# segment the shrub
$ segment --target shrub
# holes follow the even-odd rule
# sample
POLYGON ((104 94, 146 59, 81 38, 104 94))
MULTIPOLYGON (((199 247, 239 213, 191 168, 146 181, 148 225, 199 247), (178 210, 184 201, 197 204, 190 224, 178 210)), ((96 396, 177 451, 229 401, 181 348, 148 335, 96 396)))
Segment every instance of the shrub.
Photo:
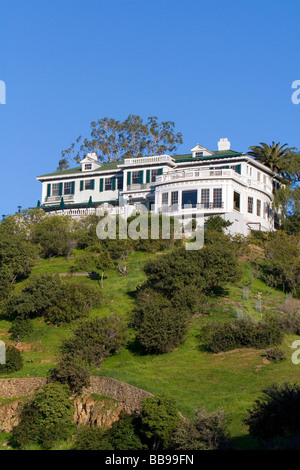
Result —
POLYGON ((67 354, 66 355, 62 356, 56 367, 50 371, 50 376, 51 380, 59 382, 63 384, 67 384, 72 392, 76 394, 81 392, 83 388, 90 386, 90 372, 87 366, 81 361, 67 354))
POLYGON ((105 358, 118 351, 122 346, 125 340, 125 326, 122 320, 118 315, 101 318, 96 318, 87 321, 81 322, 78 328, 76 328, 71 339, 65 342, 63 346, 63 351, 69 353, 73 358, 80 359, 88 363, 89 365, 100 366, 102 362, 105 358))
POLYGON ((20 351, 13 346, 9 346, 7 347, 6 348, 6 364, 0 364, 0 373, 6 374, 20 370, 23 366, 23 360, 20 351))
POLYGON ((32 323, 29 319, 25 319, 21 317, 17 317, 12 323, 12 325, 9 331, 11 334, 12 339, 18 340, 16 339, 18 339, 22 340, 28 337, 33 332, 33 328, 32 323))
POLYGON ((228 421, 226 414, 222 411, 220 411, 209 413, 204 409, 195 410, 195 415, 193 419, 181 423, 172 438, 173 447, 177 450, 226 450, 231 448, 230 436, 227 429, 228 421))
POLYGON ((57 383, 50 383, 45 385, 40 389, 36 391, 33 397, 24 407, 21 413, 20 422, 13 430, 13 442, 15 446, 23 448, 33 443, 39 444, 46 448, 50 448, 55 441, 61 439, 66 439, 70 434, 74 427, 72 422, 73 414, 73 407, 72 402, 69 397, 70 393, 68 386, 57 383))
POLYGON ((275 448, 279 449, 296 448, 300 442, 300 385, 285 383, 281 385, 274 384, 262 390, 262 397, 256 400, 252 410, 248 410, 248 417, 244 420, 245 424, 249 426, 249 431, 252 436, 259 440, 262 445, 267 448, 275 448))
POLYGON ((178 425, 181 419, 174 400, 164 395, 157 395, 159 396, 145 398, 142 402, 142 407, 140 412, 141 426, 141 431, 149 442, 149 449, 157 450, 158 449, 168 449, 171 441, 171 437, 178 425))
POLYGON ((266 358, 271 361, 278 362, 282 360, 286 359, 286 357, 284 353, 285 352, 278 348, 268 348, 266 351, 266 358))
POLYGON ((291 299, 286 301, 285 301, 281 308, 284 313, 281 317, 281 321, 282 327, 284 331, 291 334, 295 334, 300 335, 300 299, 291 299))
POLYGON ((108 434, 109 438, 114 450, 142 450, 148 448, 141 441, 138 428, 139 423, 139 419, 135 415, 131 414, 127 414, 124 412, 120 412, 119 420, 114 422, 108 434))
POLYGON ((169 300, 154 291, 146 290, 139 294, 139 309, 136 314, 135 323, 138 328, 137 339, 146 352, 157 354, 169 352, 180 344, 187 330, 188 316, 188 312, 174 308, 169 300))
POLYGON ((266 318, 258 322, 254 322, 251 317, 238 319, 228 322, 212 322, 203 327, 203 333, 204 339, 207 349, 215 353, 240 348, 251 347, 259 349, 274 345, 277 345, 281 343, 283 339, 283 332, 280 323, 280 321, 277 316, 266 316, 266 318))
POLYGON ((114 450, 112 445, 111 445, 109 437, 106 429, 99 427, 80 426, 78 429, 74 439, 75 441, 73 448, 75 450, 93 451, 98 450, 114 450))
POLYGON ((56 274, 42 274, 31 276, 25 288, 11 297, 6 307, 6 314, 13 319, 17 317, 25 319, 42 316, 48 319, 51 323, 58 324, 66 323, 85 315, 94 307, 98 307, 101 303, 102 299, 102 295, 100 289, 93 286, 76 283, 71 283, 62 279, 56 274))

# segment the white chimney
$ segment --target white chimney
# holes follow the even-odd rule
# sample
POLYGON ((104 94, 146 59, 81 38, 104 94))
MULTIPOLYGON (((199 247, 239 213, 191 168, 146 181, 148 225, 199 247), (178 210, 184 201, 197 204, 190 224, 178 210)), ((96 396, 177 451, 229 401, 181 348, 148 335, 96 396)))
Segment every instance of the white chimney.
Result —
POLYGON ((230 141, 229 143, 228 138, 221 138, 218 143, 218 151, 221 151, 230 150, 230 141))

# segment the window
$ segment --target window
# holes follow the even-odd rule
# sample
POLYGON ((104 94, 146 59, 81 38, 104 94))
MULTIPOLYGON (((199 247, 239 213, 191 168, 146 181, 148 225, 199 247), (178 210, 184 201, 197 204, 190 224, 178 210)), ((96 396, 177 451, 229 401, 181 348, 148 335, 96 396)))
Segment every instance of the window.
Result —
POLYGON ((259 171, 257 173, 257 181, 260 182, 261 178, 260 177, 261 175, 259 171))
POLYGON ((156 178, 159 174, 159 169, 152 169, 151 174, 151 182, 155 182, 156 180, 156 178))
POLYGON ((264 204, 263 217, 266 219, 268 215, 268 206, 266 202, 264 202, 264 204))
POLYGON ((85 190, 89 190, 92 189, 92 180, 85 180, 85 190))
POLYGON ((162 193, 162 204, 163 206, 168 205, 168 193, 162 193))
POLYGON ((186 207, 184 206, 187 205, 193 207, 193 208, 196 207, 197 203, 197 190, 192 190, 190 191, 182 191, 182 208, 186 207))
POLYGON ((264 173, 263 178, 263 183, 266 184, 266 176, 264 173))
POLYGON ((133 171, 132 174, 132 184, 139 184, 140 182, 140 172, 138 171, 133 171))
POLYGON ((71 182, 67 182, 65 183, 64 184, 64 195, 70 195, 72 191, 72 184, 71 182))
POLYGON ((197 152, 195 153, 195 157, 198 158, 203 157, 203 151, 201 152, 197 152))
POLYGON ((178 191, 173 191, 175 192, 171 192, 171 205, 178 205, 178 191))
POLYGON ((92 168, 92 164, 88 163, 90 164, 85 164, 84 167, 85 170, 91 170, 92 168))
POLYGON ((213 193, 213 207, 216 208, 222 208, 222 188, 214 188, 213 193))
POLYGON ((52 196, 58 196, 59 194, 59 183, 56 183, 52 184, 52 196))
POLYGON ((248 213, 253 213, 253 199, 252 197, 248 197, 248 213))
POLYGON ((236 192, 234 192, 233 208, 238 211, 240 211, 240 194, 236 192))
POLYGON ((257 216, 259 216, 260 218, 261 214, 261 200, 257 200, 257 216))
POLYGON ((105 178, 105 188, 106 192, 108 190, 112 190, 112 178, 105 178))
POLYGON ((119 176, 121 177, 117 177, 117 189, 121 189, 122 191, 123 187, 123 176, 119 176))
POLYGON ((201 203, 203 208, 209 208, 210 189, 201 189, 201 203))

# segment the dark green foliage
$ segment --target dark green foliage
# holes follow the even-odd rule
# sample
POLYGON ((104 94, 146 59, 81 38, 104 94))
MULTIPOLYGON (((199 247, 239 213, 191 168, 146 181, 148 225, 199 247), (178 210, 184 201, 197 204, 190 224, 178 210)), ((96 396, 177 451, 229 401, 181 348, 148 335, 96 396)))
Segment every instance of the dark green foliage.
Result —
POLYGON ((113 449, 121 451, 126 450, 140 450, 147 449, 146 445, 142 444, 140 436, 139 425, 140 423, 138 417, 134 415, 126 414, 125 412, 121 412, 120 416, 118 421, 114 422, 111 428, 108 433, 109 441, 111 442, 113 449))
POLYGON ((101 318, 95 318, 81 323, 79 327, 74 332, 72 338, 64 343, 63 349, 65 353, 67 353, 77 359, 81 359, 91 365, 99 367, 104 359, 119 350, 125 342, 125 326, 122 319, 118 316, 114 315, 113 316, 101 318))
POLYGON ((276 287, 280 287, 285 291, 292 292, 295 297, 300 297, 300 246, 299 237, 296 235, 290 235, 290 236, 283 232, 278 232, 273 234, 269 241, 265 245, 265 253, 268 264, 264 267, 263 280, 269 285, 276 287))
POLYGON ((30 335, 33 331, 33 326, 31 321, 22 317, 17 317, 12 323, 12 325, 9 331, 11 334, 12 339, 18 340, 17 339, 23 340, 29 337, 30 335))
POLYGON ((274 384, 262 390, 262 397, 256 400, 252 410, 248 410, 248 416, 244 421, 249 427, 249 431, 251 435, 259 440, 264 447, 274 449, 287 449, 291 448, 296 449, 300 442, 300 387, 296 384, 285 383, 281 385, 274 384))
POLYGON ((68 438, 73 428, 72 418, 73 416, 73 407, 72 402, 69 397, 70 393, 68 386, 57 383, 50 383, 45 385, 40 389, 36 391, 33 397, 24 407, 21 414, 20 423, 13 429, 13 441, 16 446, 23 448, 32 443, 36 443, 41 445, 45 448, 49 448, 56 440, 68 438))
POLYGON ((72 392, 76 394, 80 393, 82 389, 90 385, 90 372, 88 367, 83 361, 65 353, 61 358, 55 368, 50 371, 50 376, 51 380, 62 383, 63 384, 67 384, 72 392))
POLYGON ((94 307, 100 306, 102 299, 101 291, 95 287, 78 283, 71 283, 62 280, 58 275, 46 274, 32 275, 25 288, 11 297, 6 306, 6 313, 10 318, 20 317, 25 319, 39 316, 43 316, 52 323, 57 324, 66 323, 85 315, 94 307))
POLYGON ((143 400, 140 414, 141 422, 141 431, 149 442, 149 449, 157 450, 158 449, 168 449, 170 445, 172 435, 181 419, 174 400, 163 395, 158 395, 158 396, 146 398, 143 400))
POLYGON ((268 348, 266 351, 266 358, 271 361, 278 362, 283 360, 287 358, 286 357, 284 353, 285 352, 278 348, 268 348))
POLYGON ((138 310, 135 316, 135 324, 138 329, 137 338, 144 350, 148 353, 153 353, 158 354, 167 352, 178 346, 182 340, 187 330, 187 324, 189 315, 187 309, 183 310, 175 309, 169 300, 154 291, 148 290, 140 292, 138 299, 138 310))
POLYGON ((231 448, 230 436, 227 429, 228 421, 226 414, 222 411, 220 411, 209 413, 204 409, 195 410, 195 417, 191 420, 182 421, 178 427, 172 438, 172 447, 176 450, 226 450, 231 448))
POLYGON ((146 122, 139 115, 130 115, 122 122, 118 121, 112 118, 105 117, 90 123, 91 131, 90 138, 83 139, 82 136, 78 137, 74 143, 67 149, 62 152, 62 158, 59 163, 59 167, 66 167, 69 157, 78 162, 89 152, 96 152, 101 161, 117 161, 129 157, 138 157, 163 154, 167 152, 174 152, 178 145, 182 143, 182 137, 181 133, 175 133, 175 126, 174 122, 168 121, 159 122, 156 116, 148 117, 146 122))
POLYGON ((215 243, 196 251, 189 251, 182 248, 176 249, 172 253, 157 257, 155 260, 151 260, 145 265, 144 270, 147 276, 147 285, 171 299, 179 289, 192 286, 196 288, 199 293, 208 294, 214 287, 223 285, 227 283, 237 281, 241 275, 236 256, 231 246, 229 241, 226 243, 215 243))
POLYGON ((203 327, 203 337, 207 349, 215 353, 231 350, 238 348, 246 348, 251 347, 259 349, 280 344, 283 339, 283 331, 281 327, 280 320, 277 316, 271 316, 271 315, 258 322, 254 322, 251 317, 238 319, 228 322, 212 322, 203 327))
POLYGON ((20 351, 13 346, 7 346, 6 349, 6 364, 0 364, 0 374, 8 374, 19 370, 22 369, 23 365, 23 360, 20 351))
POLYGON ((51 258, 57 256, 69 256, 77 244, 77 240, 75 232, 76 223, 71 216, 60 216, 52 215, 50 216, 46 216, 37 223, 32 226, 32 239, 34 243, 39 245, 41 249, 41 253, 44 258, 51 258))
POLYGON ((205 225, 204 226, 206 231, 215 231, 223 233, 225 229, 232 225, 232 222, 224 220, 223 217, 217 215, 215 216, 211 216, 205 221, 205 225))
POLYGON ((101 450, 114 450, 111 444, 107 430, 99 427, 80 426, 77 431, 75 438, 75 443, 73 447, 74 450, 92 451, 101 450))

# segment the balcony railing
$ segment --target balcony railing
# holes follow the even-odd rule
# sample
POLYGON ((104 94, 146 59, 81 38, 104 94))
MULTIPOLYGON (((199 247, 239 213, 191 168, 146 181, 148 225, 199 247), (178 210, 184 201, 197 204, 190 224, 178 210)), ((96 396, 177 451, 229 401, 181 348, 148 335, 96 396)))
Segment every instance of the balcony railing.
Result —
POLYGON ((216 202, 203 203, 191 204, 187 204, 183 207, 177 204, 175 204, 171 206, 164 205, 158 209, 159 213, 171 213, 180 212, 186 210, 199 210, 203 211, 208 210, 213 210, 224 209, 224 202, 218 201, 214 201, 216 202))
POLYGON ((209 170, 199 169, 197 170, 196 169, 192 170, 172 171, 163 175, 156 176, 156 183, 170 182, 182 179, 203 179, 221 177, 236 177, 240 179, 241 175, 232 169, 209 170))
POLYGON ((135 184, 127 185, 127 191, 131 191, 146 190, 150 188, 154 183, 143 183, 145 184, 133 183, 135 184))
POLYGON ((154 156, 138 158, 128 158, 124 159, 124 164, 127 165, 136 165, 152 163, 156 163, 167 162, 174 163, 172 158, 168 155, 157 155, 159 156, 154 156))
POLYGON ((61 195, 49 196, 45 197, 44 203, 45 202, 49 203, 60 202, 62 197, 64 200, 64 202, 71 201, 75 200, 74 199, 74 195, 73 194, 71 195, 61 195))

